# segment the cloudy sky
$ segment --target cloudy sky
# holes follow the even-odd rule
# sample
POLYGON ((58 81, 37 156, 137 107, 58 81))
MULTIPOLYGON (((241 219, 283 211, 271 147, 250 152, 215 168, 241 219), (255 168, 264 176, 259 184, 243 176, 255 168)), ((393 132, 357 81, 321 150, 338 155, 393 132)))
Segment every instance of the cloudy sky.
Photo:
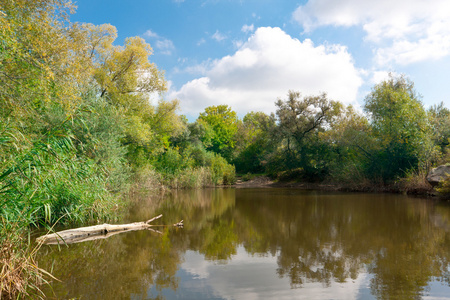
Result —
POLYGON ((170 87, 164 98, 168 100, 179 98, 182 112, 192 121, 209 105, 229 104, 241 117, 251 111, 274 112, 277 98, 285 99, 289 90, 300 91, 304 96, 326 92, 331 99, 358 106, 363 106, 365 97, 375 83, 386 78, 388 72, 407 75, 414 83, 426 107, 442 102, 450 108, 450 0, 301 0, 297 1, 279 0, 94 0, 77 0, 78 10, 71 20, 97 24, 110 23, 118 28, 119 37, 115 44, 123 44, 125 37, 140 36, 152 46, 154 52, 150 59, 164 72, 170 87))

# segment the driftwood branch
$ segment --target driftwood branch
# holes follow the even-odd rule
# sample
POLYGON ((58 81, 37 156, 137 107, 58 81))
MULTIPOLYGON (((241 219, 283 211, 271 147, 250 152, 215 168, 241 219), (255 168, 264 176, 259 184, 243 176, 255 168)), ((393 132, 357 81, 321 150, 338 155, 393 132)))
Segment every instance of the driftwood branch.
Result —
MULTIPOLYGON (((100 239, 105 239, 119 233, 147 229, 160 233, 159 231, 151 229, 150 227, 161 226, 171 226, 169 225, 150 225, 151 222, 162 217, 162 214, 147 221, 127 224, 112 225, 108 224, 97 225, 66 230, 50 234, 47 234, 37 238, 36 241, 45 244, 69 244, 100 239)), ((183 220, 179 221, 181 222, 171 225, 177 227, 183 227, 183 220)))

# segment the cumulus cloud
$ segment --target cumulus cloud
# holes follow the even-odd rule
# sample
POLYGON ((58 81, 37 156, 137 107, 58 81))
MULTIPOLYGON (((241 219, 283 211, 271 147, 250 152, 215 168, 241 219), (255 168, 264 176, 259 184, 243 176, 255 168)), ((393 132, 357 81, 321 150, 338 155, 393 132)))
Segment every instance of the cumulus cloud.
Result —
POLYGON ((370 81, 374 84, 378 84, 390 78, 389 77, 391 74, 394 78, 395 77, 399 76, 399 74, 395 72, 381 71, 375 71, 372 73, 372 77, 370 81))
POLYGON ((183 113, 194 117, 206 107, 212 105, 228 104, 241 115, 251 111, 262 111, 268 113, 275 111, 274 103, 278 97, 285 98, 289 90, 301 91, 303 95, 319 94, 326 91, 330 98, 347 103, 356 102, 357 92, 362 83, 359 72, 355 67, 351 56, 345 47, 337 45, 324 46, 324 45, 315 46, 311 40, 300 41, 291 37, 279 28, 264 27, 259 29, 233 54, 214 61, 209 64, 204 76, 188 82, 176 91, 172 91, 169 96, 180 99, 183 113))
POLYGON ((320 26, 361 26, 366 33, 366 40, 378 46, 375 54, 376 62, 380 65, 385 65, 392 62, 402 65, 428 60, 438 59, 450 54, 450 2, 446 0, 435 0, 431 1, 419 0, 374 0, 309 0, 305 5, 299 6, 293 14, 293 18, 302 25, 305 31, 309 32, 320 26))

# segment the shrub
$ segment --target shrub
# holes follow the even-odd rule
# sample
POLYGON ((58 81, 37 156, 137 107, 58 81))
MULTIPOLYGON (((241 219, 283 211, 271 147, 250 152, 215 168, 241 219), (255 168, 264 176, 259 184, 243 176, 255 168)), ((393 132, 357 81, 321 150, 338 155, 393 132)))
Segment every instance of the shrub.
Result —
MULTIPOLYGON (((436 189, 437 191, 447 197, 450 196, 450 176, 443 180, 441 181, 436 189)), ((449 175, 448 173, 447 175, 449 175)))

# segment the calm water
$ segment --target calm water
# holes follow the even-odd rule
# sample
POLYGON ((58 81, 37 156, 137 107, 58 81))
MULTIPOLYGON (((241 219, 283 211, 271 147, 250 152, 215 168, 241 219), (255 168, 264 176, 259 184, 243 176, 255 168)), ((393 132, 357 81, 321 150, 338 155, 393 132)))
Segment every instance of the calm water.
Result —
POLYGON ((131 210, 127 221, 143 221, 161 213, 165 215, 156 223, 173 224, 184 218, 185 228, 160 228, 161 233, 146 230, 120 234, 106 239, 64 246, 42 246, 38 265, 52 271, 62 282, 55 282, 45 291, 48 299, 317 299, 450 299, 450 205, 398 195, 328 193, 290 189, 209 189, 197 191, 179 191, 160 200, 142 197, 131 210))

